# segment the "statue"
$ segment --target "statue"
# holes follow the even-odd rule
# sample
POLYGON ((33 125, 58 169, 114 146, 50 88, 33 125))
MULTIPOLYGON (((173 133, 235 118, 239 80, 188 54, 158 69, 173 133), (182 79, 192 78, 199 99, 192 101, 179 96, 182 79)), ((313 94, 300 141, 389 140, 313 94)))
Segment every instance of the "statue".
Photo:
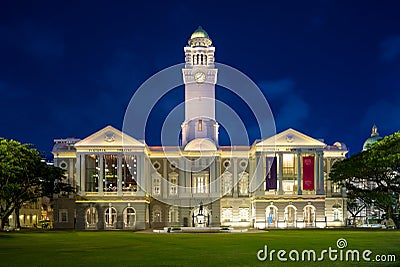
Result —
POLYGON ((199 214, 199 215, 203 215, 203 203, 204 202, 200 201, 199 214))

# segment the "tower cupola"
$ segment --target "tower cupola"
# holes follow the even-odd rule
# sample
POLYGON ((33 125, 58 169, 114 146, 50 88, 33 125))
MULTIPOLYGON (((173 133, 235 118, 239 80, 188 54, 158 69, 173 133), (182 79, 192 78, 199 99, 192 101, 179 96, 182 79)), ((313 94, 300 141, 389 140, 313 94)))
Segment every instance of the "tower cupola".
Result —
POLYGON ((209 37, 206 31, 200 26, 199 25, 195 32, 193 32, 193 33, 188 41, 189 46, 194 47, 209 47, 212 45, 212 41, 209 37))

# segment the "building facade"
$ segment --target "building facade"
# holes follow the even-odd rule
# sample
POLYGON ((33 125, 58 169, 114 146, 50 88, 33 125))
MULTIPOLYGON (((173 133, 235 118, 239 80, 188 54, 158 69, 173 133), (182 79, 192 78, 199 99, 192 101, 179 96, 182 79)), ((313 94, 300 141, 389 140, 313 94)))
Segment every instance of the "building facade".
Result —
POLYGON ((208 35, 200 26, 192 35, 185 49, 185 66, 182 71, 185 85, 185 119, 182 125, 182 144, 178 147, 165 147, 151 146, 111 126, 106 127, 83 139, 56 139, 53 151, 55 165, 67 170, 67 181, 77 188, 77 194, 60 196, 55 200, 54 223, 55 228, 98 229, 129 229, 134 230, 172 226, 204 227, 217 226, 272 228, 337 227, 344 225, 346 216, 345 192, 328 180, 331 167, 335 162, 344 158, 347 152, 346 146, 338 142, 331 146, 293 129, 289 129, 248 146, 220 146, 218 142, 218 125, 214 102, 218 71, 214 64, 214 48, 208 35), (204 215, 204 221, 199 219, 199 214, 204 215))

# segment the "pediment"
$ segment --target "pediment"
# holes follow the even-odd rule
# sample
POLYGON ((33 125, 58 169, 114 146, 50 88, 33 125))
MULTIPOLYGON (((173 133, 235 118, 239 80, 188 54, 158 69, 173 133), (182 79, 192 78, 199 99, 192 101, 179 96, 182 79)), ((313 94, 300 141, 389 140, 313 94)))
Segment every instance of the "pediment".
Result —
POLYGON ((323 148, 327 145, 324 142, 320 141, 293 129, 290 128, 269 138, 263 140, 256 144, 257 147, 290 147, 297 148, 295 147, 316 148, 323 148))
POLYGON ((78 142, 73 146, 78 147, 120 147, 124 146, 135 147, 145 147, 144 143, 139 141, 124 133, 111 126, 107 126, 100 130, 78 142))

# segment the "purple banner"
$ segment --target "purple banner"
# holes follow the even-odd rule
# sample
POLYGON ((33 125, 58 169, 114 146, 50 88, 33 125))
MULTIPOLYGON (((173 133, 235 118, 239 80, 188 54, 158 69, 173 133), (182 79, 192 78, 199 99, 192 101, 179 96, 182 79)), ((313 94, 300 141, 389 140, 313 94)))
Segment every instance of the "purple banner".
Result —
POLYGON ((266 160, 266 170, 267 174, 266 179, 266 190, 267 190, 277 189, 277 162, 276 157, 267 157, 266 160))

